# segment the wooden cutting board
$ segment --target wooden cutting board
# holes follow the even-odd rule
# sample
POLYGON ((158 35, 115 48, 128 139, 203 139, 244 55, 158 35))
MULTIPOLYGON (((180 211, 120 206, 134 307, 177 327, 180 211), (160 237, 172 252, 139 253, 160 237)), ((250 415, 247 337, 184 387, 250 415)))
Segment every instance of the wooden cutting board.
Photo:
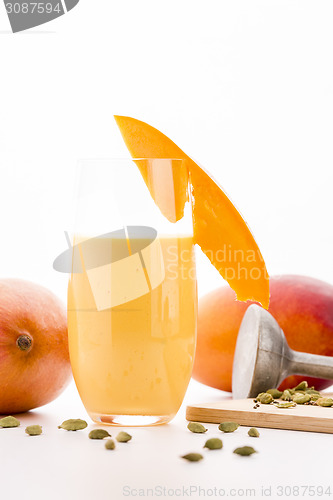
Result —
MULTIPOLYGON (((278 408, 273 405, 267 405, 261 404, 259 408, 255 409, 253 399, 233 400, 225 400, 218 402, 192 405, 186 407, 186 420, 218 424, 225 421, 235 421, 241 425, 248 426, 316 432, 329 433, 333 433, 333 407, 325 407, 305 405, 297 405, 296 407, 285 409, 278 408)), ((332 395, 325 393, 325 397, 332 397, 332 395)))

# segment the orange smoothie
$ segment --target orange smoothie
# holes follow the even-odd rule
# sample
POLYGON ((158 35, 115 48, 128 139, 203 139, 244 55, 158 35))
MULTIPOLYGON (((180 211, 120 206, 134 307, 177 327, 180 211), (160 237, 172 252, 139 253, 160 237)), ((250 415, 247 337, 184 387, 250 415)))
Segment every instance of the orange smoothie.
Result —
POLYGON ((68 290, 68 323, 70 356, 75 381, 82 400, 91 417, 95 420, 112 423, 117 420, 112 417, 119 415, 158 416, 160 422, 170 420, 179 409, 191 376, 195 350, 196 334, 197 294, 193 238, 189 236, 158 236, 152 246, 143 239, 127 241, 123 239, 98 239, 94 249, 103 255, 111 243, 113 254, 127 245, 129 258, 121 259, 110 265, 89 271, 85 265, 85 255, 79 253, 84 272, 72 273, 68 290), (142 252, 134 251, 143 248, 142 252))

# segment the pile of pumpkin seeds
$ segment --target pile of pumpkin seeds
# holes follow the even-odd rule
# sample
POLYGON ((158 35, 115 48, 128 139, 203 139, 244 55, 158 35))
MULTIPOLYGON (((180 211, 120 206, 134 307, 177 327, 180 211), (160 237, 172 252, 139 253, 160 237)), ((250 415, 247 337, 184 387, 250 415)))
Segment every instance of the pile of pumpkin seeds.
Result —
POLYGON ((325 407, 333 407, 333 399, 329 397, 325 397, 313 387, 308 387, 307 381, 303 381, 296 386, 282 391, 275 388, 259 393, 257 397, 253 400, 255 404, 254 409, 259 408, 260 404, 271 404, 278 408, 292 408, 298 405, 315 405, 325 407))

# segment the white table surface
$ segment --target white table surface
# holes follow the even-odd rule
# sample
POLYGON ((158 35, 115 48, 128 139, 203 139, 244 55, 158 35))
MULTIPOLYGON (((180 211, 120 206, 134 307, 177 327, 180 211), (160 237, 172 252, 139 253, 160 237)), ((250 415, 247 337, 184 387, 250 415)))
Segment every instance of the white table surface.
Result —
MULTIPOLYGON (((208 432, 203 435, 190 433, 186 427, 185 404, 215 401, 230 395, 191 381, 183 406, 172 422, 166 425, 143 428, 127 428, 134 438, 128 443, 116 443, 116 449, 112 451, 105 450, 103 441, 88 440, 89 429, 100 427, 90 420, 79 398, 73 382, 57 400, 48 405, 20 416, 21 427, 13 429, 0 429, 0 498, 8 500, 15 499, 101 499, 120 500, 124 498, 215 498, 230 497, 311 498, 320 496, 320 487, 324 487, 322 498, 328 498, 333 495, 332 450, 333 436, 328 434, 262 429, 259 439, 247 437, 248 427, 241 427, 233 434, 222 434, 215 424, 207 424, 208 432), (56 428, 62 421, 69 418, 82 418, 88 420, 88 429, 76 432, 69 432, 56 428), (223 440, 223 449, 214 451, 202 450, 205 439, 216 436, 223 440), (252 444, 259 453, 250 457, 241 457, 232 453, 235 447, 252 444), (203 453, 205 459, 198 463, 191 463, 181 459, 180 455, 194 451, 203 453), (30 437, 24 433, 25 426, 36 423, 43 425, 42 436, 30 437)), ((120 429, 105 426, 114 437, 120 429)))

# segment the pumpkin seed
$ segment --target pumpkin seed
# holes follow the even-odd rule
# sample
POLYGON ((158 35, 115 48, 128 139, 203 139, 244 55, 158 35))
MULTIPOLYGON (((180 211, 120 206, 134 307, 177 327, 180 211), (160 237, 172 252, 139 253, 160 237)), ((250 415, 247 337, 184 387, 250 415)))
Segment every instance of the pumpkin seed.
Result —
POLYGON ((235 449, 233 452, 234 453, 243 456, 249 456, 253 454, 253 453, 257 453, 255 449, 254 451, 254 448, 249 446, 243 446, 245 447, 240 447, 235 449))
POLYGON ((39 425, 31 425, 27 427, 26 427, 25 431, 28 435, 33 436, 39 435, 42 434, 42 427, 39 425))
POLYGON ((324 407, 331 407, 333 404, 333 400, 332 398, 328 398, 322 397, 317 399, 316 404, 317 405, 324 407))
POLYGON ((195 422, 189 422, 189 423, 187 426, 187 427, 191 432, 196 433, 205 433, 208 429, 204 427, 201 423, 195 422))
POLYGON ((283 393, 284 392, 277 390, 279 389, 270 389, 265 392, 272 395, 273 399, 277 399, 281 397, 283 393))
POLYGON ((189 453, 181 457, 182 458, 192 462, 196 462, 202 460, 203 458, 203 456, 201 454, 197 453, 189 453))
POLYGON ((59 430, 61 428, 68 431, 74 431, 81 430, 87 427, 88 425, 86 421, 79 419, 68 419, 70 420, 65 420, 59 427, 58 425, 59 430))
POLYGON ((250 428, 248 432, 248 435, 251 437, 259 437, 260 435, 259 431, 255 428, 250 428))
POLYGON ((111 437, 111 436, 106 430, 102 429, 94 429, 89 433, 88 437, 91 439, 103 439, 106 437, 111 437))
POLYGON ((232 422, 223 422, 222 424, 221 422, 218 428, 220 428, 218 429, 226 433, 234 432, 234 431, 238 429, 239 425, 238 423, 232 422))
POLYGON ((312 389, 308 389, 304 392, 311 395, 320 395, 320 392, 311 388, 312 389))
POLYGON ((310 401, 311 397, 310 395, 306 394, 298 394, 296 393, 293 397, 292 399, 294 403, 299 404, 304 404, 310 401))
POLYGON ((15 417, 11 416, 7 416, 1 419, 0 420, 0 427, 7 428, 11 428, 20 426, 20 422, 15 417))
POLYGON ((278 408, 289 408, 296 407, 296 403, 295 403, 291 401, 287 401, 285 402, 280 402, 273 404, 278 408))
POLYGON ((273 400, 273 396, 271 394, 267 393, 262 393, 258 395, 257 398, 260 402, 262 404, 270 404, 273 400))
POLYGON ((115 443, 113 439, 108 439, 105 443, 105 448, 109 450, 111 450, 115 449, 115 443))
POLYGON ((289 390, 284 390, 282 395, 281 398, 282 400, 287 401, 291 401, 292 399, 292 395, 289 390))
POLYGON ((132 436, 126 432, 123 431, 119 432, 115 439, 119 442, 127 442, 131 440, 132 438, 132 436))
POLYGON ((295 391, 302 390, 304 391, 305 390, 308 388, 308 384, 307 381, 303 381, 298 384, 298 385, 293 388, 295 391))
POLYGON ((222 440, 218 438, 211 438, 207 440, 204 446, 204 448, 207 448, 211 450, 217 449, 221 449, 223 446, 222 440))

